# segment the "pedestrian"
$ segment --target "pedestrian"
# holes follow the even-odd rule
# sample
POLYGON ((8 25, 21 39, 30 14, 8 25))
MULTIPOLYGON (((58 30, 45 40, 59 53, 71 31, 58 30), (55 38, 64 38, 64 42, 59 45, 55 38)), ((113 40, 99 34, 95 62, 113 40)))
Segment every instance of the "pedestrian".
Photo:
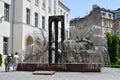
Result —
POLYGON ((13 62, 13 71, 16 71, 18 65, 19 59, 18 53, 16 52, 13 59, 14 59, 13 62))
POLYGON ((8 54, 5 60, 5 70, 7 73, 10 69, 11 56, 9 55, 8 54))

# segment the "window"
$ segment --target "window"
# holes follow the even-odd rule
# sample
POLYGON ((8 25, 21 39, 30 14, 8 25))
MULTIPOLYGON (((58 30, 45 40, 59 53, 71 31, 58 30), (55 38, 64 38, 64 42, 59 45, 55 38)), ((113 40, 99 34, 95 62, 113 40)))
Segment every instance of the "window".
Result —
POLYGON ((8 55, 8 38, 7 37, 3 37, 3 53, 4 55, 8 55))
POLYGON ((120 19, 120 14, 117 14, 117 19, 120 19))
POLYGON ((50 14, 51 10, 51 0, 49 0, 48 9, 50 14))
POLYGON ((108 14, 109 18, 111 19, 112 18, 111 14, 108 14))
POLYGON ((64 11, 64 15, 65 17, 65 13, 64 11))
POLYGON ((5 16, 4 20, 6 21, 9 21, 9 5, 5 3, 4 8, 4 18, 5 16))
POLYGON ((54 0, 54 14, 56 14, 56 0, 54 0))
POLYGON ((104 26, 104 21, 102 21, 102 26, 104 26))
POLYGON ((45 29, 45 18, 46 17, 42 16, 42 29, 45 29))
POLYGON ((117 27, 119 26, 119 22, 115 22, 114 24, 116 28, 117 27))
POLYGON ((102 13, 102 16, 106 16, 106 13, 102 13))
POLYGON ((66 18, 67 24, 69 22, 68 19, 68 14, 66 14, 66 18))
POLYGON ((107 21, 104 21, 104 26, 108 25, 107 24, 107 21))
POLYGON ((60 10, 60 15, 62 15, 62 10, 60 10))
POLYGON ((35 27, 38 27, 38 13, 35 13, 35 27))
POLYGON ((58 7, 58 14, 60 14, 60 11, 59 13, 60 9, 58 7))
POLYGON ((35 0, 35 5, 38 6, 38 0, 35 0))
POLYGON ((64 11, 63 15, 64 13, 64 18, 66 22, 66 13, 64 11))
POLYGON ((26 11, 26 23, 29 24, 30 24, 30 9, 27 8, 26 11))
POLYGON ((42 0, 43 7, 42 5, 43 9, 45 9, 45 0, 42 0))
POLYGON ((66 39, 68 39, 69 33, 70 32, 66 31, 66 39))

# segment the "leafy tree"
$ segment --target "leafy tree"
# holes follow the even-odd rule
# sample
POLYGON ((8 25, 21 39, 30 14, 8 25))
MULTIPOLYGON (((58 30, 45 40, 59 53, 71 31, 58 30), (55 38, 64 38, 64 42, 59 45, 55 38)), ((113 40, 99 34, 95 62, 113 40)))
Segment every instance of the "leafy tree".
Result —
POLYGON ((120 37, 119 40, 119 47, 118 56, 120 59, 120 37))
POLYGON ((111 44, 112 48, 112 53, 113 51, 112 56, 113 56, 112 61, 114 63, 118 62, 117 61, 119 49, 119 38, 115 33, 112 37, 112 46, 111 44))
POLYGON ((111 61, 112 55, 111 57, 112 51, 112 47, 111 46, 112 42, 111 35, 108 33, 106 33, 107 43, 107 47, 110 58, 111 61))
POLYGON ((107 45, 108 51, 110 58, 111 63, 114 64, 118 61, 117 60, 119 52, 119 44, 120 40, 118 36, 115 34, 113 35, 109 33, 106 33, 107 41, 107 45))

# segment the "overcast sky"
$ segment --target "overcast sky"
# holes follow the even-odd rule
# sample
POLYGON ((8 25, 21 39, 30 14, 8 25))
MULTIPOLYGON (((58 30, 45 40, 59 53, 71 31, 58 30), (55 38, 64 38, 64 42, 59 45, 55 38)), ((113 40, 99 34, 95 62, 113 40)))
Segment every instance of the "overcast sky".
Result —
POLYGON ((90 11, 91 9, 92 11, 92 5, 94 4, 98 4, 101 8, 112 9, 110 10, 115 10, 119 8, 120 8, 120 0, 59 0, 66 5, 71 11, 70 12, 70 19, 77 17, 83 17, 89 13, 90 11))

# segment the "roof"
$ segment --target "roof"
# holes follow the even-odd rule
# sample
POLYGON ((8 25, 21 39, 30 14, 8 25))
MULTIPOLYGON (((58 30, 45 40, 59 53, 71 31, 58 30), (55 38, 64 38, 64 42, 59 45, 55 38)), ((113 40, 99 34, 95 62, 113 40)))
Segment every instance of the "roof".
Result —
POLYGON ((64 8, 69 12, 70 12, 70 9, 60 1, 58 2, 59 6, 60 6, 64 8))
POLYGON ((108 12, 113 13, 113 11, 109 9, 101 8, 99 8, 103 11, 104 11, 108 12))

